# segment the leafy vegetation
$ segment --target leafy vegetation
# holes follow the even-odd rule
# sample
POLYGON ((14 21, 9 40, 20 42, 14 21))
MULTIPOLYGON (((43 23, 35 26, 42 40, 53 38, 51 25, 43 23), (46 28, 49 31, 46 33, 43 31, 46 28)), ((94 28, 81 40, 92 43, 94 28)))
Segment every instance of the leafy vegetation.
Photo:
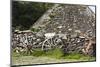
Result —
POLYGON ((51 63, 51 62, 54 63, 69 62, 73 62, 88 61, 94 61, 97 59, 94 57, 87 56, 80 54, 76 53, 72 53, 64 55, 65 54, 61 51, 63 50, 57 49, 55 49, 47 51, 43 51, 39 49, 37 49, 33 51, 30 55, 26 53, 23 54, 22 52, 21 54, 19 53, 13 52, 12 55, 12 60, 13 64, 17 65, 21 65, 26 64, 24 65, 29 64, 36 64, 40 63, 38 64, 51 63))
POLYGON ((39 49, 35 50, 32 54, 32 55, 37 57, 42 56, 46 53, 45 52, 39 49))
POLYGON ((59 59, 64 55, 63 51, 61 49, 55 48, 57 49, 50 50, 46 52, 46 56, 54 58, 59 59))
POLYGON ((29 29, 39 18, 40 17, 44 14, 42 13, 45 13, 50 7, 51 9, 52 4, 48 3, 35 3, 31 2, 19 1, 13 1, 12 4, 12 25, 15 29, 24 30, 29 29))
POLYGON ((37 49, 33 51, 32 52, 31 54, 25 53, 19 53, 21 54, 13 52, 12 55, 14 57, 28 56, 39 57, 48 57, 58 59, 70 59, 81 60, 79 59, 84 60, 88 60, 88 61, 92 59, 93 59, 94 61, 95 57, 91 57, 87 55, 87 56, 82 54, 74 53, 64 54, 62 50, 57 48, 55 49, 54 49, 46 51, 42 51, 41 49, 37 49))
POLYGON ((74 59, 79 60, 80 59, 84 60, 88 60, 88 61, 95 58, 96 57, 93 57, 86 55, 75 53, 71 53, 66 55, 62 58, 67 59, 74 59))

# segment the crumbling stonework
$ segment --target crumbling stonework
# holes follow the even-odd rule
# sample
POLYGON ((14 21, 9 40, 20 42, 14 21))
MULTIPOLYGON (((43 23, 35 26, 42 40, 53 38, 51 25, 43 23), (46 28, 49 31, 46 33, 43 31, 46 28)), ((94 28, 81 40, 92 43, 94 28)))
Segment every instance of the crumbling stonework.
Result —
POLYGON ((40 28, 43 32, 48 33, 52 32, 59 33, 68 34, 75 35, 76 33, 76 31, 80 31, 80 32, 84 33, 89 36, 94 36, 95 38, 95 28, 96 30, 95 25, 95 14, 90 10, 88 6, 76 5, 61 5, 58 4, 54 5, 54 7, 46 12, 37 22, 33 25, 34 29, 36 26, 36 28, 40 28), (46 16, 43 16, 45 15, 46 13, 46 16))
POLYGON ((81 53, 86 55, 95 56, 96 50, 96 41, 95 37, 96 37, 95 33, 96 29, 95 14, 90 10, 88 6, 74 5, 62 5, 56 4, 44 14, 33 26, 32 28, 35 28, 40 30, 37 32, 33 31, 27 32, 23 31, 19 33, 20 32, 14 32, 12 38, 12 47, 14 48, 19 47, 27 49, 30 51, 30 49, 35 50, 33 49, 40 48, 42 50, 49 50, 54 48, 58 48, 62 49, 65 54, 69 53, 78 52, 76 53, 81 53), (30 45, 32 46, 27 46, 30 45))
POLYGON ((65 54, 70 53, 79 53, 87 55, 94 56, 95 54, 95 48, 94 50, 95 46, 95 41, 92 39, 88 40, 90 39, 86 39, 86 38, 79 35, 80 36, 73 37, 69 35, 63 34, 55 34, 51 37, 52 34, 54 33, 48 33, 50 34, 48 37, 44 35, 38 36, 37 33, 31 32, 23 32, 17 33, 15 32, 12 37, 13 37, 12 40, 12 48, 17 50, 15 51, 18 52, 24 51, 29 52, 31 53, 32 49, 34 52, 35 48, 36 50, 37 48, 42 50, 45 51, 51 50, 55 48, 59 48, 62 49, 65 54))

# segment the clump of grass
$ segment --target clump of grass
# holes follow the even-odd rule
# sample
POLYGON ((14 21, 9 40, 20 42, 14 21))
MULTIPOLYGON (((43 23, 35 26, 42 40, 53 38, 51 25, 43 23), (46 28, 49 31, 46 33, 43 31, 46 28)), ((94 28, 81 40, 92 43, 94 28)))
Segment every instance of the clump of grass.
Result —
POLYGON ((46 53, 42 50, 38 49, 38 50, 33 51, 32 55, 37 57, 42 56, 46 53))
POLYGON ((17 53, 16 54, 16 49, 13 49, 11 52, 11 56, 15 57, 19 57, 21 55, 17 53))
POLYGON ((70 53, 66 55, 62 58, 67 59, 79 59, 84 56, 82 54, 74 53, 70 53))
POLYGON ((22 51, 16 52, 16 49, 13 49, 12 52, 12 56, 17 57, 24 56, 28 56, 32 55, 32 52, 34 51, 24 51, 20 52, 22 51))
POLYGON ((90 56, 77 53, 69 53, 70 54, 66 54, 64 57, 63 55, 63 59, 70 59, 81 60, 85 60, 90 61, 91 60, 95 60, 95 57, 92 57, 90 56))
POLYGON ((22 55, 13 51, 12 52, 12 56, 15 57, 20 57, 22 55))
POLYGON ((61 49, 55 48, 57 49, 50 50, 46 52, 46 55, 53 58, 60 59, 64 54, 61 49))
POLYGON ((57 49, 53 49, 51 50, 45 51, 38 49, 32 52, 34 53, 32 55, 37 57, 41 56, 45 56, 55 58, 59 59, 60 58, 64 55, 61 49, 55 48, 57 49))

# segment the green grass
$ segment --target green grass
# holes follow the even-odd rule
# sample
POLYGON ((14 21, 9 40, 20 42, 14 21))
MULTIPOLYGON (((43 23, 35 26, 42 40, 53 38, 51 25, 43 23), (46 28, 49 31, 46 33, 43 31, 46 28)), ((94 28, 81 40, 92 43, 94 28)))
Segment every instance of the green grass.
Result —
POLYGON ((80 60, 84 60, 88 61, 95 60, 95 57, 93 57, 86 55, 75 53, 71 53, 69 54, 68 54, 62 57, 64 59, 71 59, 80 60))
POLYGON ((22 55, 18 53, 12 51, 12 57, 20 57, 22 55))
POLYGON ((39 49, 38 49, 34 51, 33 51, 32 55, 37 57, 42 56, 46 53, 45 52, 39 49))
POLYGON ((33 51, 32 55, 36 57, 43 56, 45 56, 53 58, 57 58, 57 59, 62 57, 63 55, 63 53, 61 49, 54 49, 46 51, 42 51, 41 49, 36 49, 38 50, 33 51))
POLYGON ((62 50, 60 49, 55 49, 47 51, 43 51, 39 49, 36 49, 36 50, 31 53, 33 54, 28 55, 30 54, 24 53, 26 54, 20 53, 22 54, 18 53, 12 52, 12 64, 18 65, 33 64, 41 64, 50 63, 54 63, 69 62, 73 62, 88 61, 95 61, 96 58, 94 57, 87 56, 80 54, 76 53, 64 54, 62 50))
POLYGON ((30 54, 22 52, 23 53, 18 53, 12 52, 12 56, 14 57, 27 56, 41 57, 48 57, 58 59, 70 59, 81 60, 79 59, 84 60, 88 60, 95 59, 95 57, 89 57, 91 56, 81 54, 75 53, 64 54, 62 50, 57 48, 55 49, 54 49, 46 51, 42 51, 41 49, 37 49, 35 50, 30 54))
POLYGON ((57 49, 50 50, 46 52, 46 56, 54 58, 59 59, 64 55, 61 49, 59 49, 55 48, 57 49))
POLYGON ((64 58, 71 59, 79 59, 84 56, 81 54, 75 53, 71 53, 66 55, 65 54, 64 58))

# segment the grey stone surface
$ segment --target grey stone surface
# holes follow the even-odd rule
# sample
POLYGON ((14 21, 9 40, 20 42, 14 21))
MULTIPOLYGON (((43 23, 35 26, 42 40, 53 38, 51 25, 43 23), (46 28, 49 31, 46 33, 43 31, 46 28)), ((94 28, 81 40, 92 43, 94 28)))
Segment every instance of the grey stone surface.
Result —
POLYGON ((33 45, 31 46, 35 49, 36 48, 42 48, 42 50, 52 49, 52 47, 55 48, 60 48, 65 52, 63 53, 67 53, 76 52, 90 55, 94 55, 92 54, 95 53, 95 49, 94 50, 93 47, 95 48, 96 45, 96 44, 95 42, 93 46, 93 43, 90 43, 92 42, 91 39, 92 37, 92 39, 96 37, 95 32, 96 34, 96 29, 95 14, 87 7, 89 6, 75 5, 62 5, 56 4, 44 14, 33 26, 33 28, 37 28, 42 29, 38 32, 24 31, 19 32, 21 31, 15 31, 18 33, 13 33, 12 40, 12 46, 15 48, 20 45, 21 48, 22 46, 26 48, 29 48, 25 46, 28 45, 33 45), (47 33, 56 33, 56 35, 55 35, 50 38, 48 38, 44 36, 47 33))

